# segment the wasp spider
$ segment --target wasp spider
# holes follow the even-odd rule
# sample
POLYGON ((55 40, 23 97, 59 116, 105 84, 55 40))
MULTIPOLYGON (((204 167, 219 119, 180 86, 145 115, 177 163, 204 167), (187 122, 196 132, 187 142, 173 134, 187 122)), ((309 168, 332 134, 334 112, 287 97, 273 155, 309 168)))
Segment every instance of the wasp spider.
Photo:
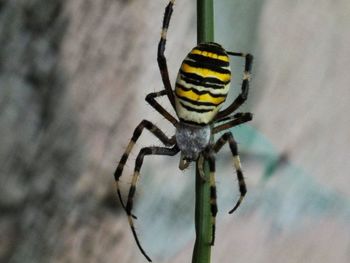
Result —
POLYGON ((234 212, 241 202, 246 193, 246 187, 237 150, 237 144, 231 132, 226 132, 213 144, 210 140, 211 136, 219 132, 252 120, 252 114, 247 112, 240 112, 233 114, 247 99, 251 69, 253 58, 250 54, 231 52, 226 51, 222 46, 214 42, 202 43, 193 48, 183 61, 176 80, 175 89, 173 91, 169 78, 167 64, 164 54, 167 32, 175 0, 171 0, 165 10, 160 41, 158 47, 157 60, 165 90, 148 94, 145 99, 149 104, 174 125, 176 132, 170 139, 156 126, 147 120, 143 120, 136 128, 130 141, 117 167, 114 175, 117 187, 117 193, 122 206, 127 213, 130 226, 138 247, 147 260, 152 261, 141 246, 136 234, 133 221, 136 217, 132 213, 133 199, 143 160, 146 155, 164 155, 173 156, 181 152, 179 168, 182 170, 187 168, 190 162, 197 161, 198 169, 203 176, 203 164, 205 159, 209 162, 210 175, 212 224, 212 245, 214 244, 215 228, 215 218, 217 213, 215 176, 215 155, 227 141, 233 156, 233 163, 239 183, 240 198, 229 213, 234 212), (126 205, 122 199, 118 183, 125 164, 132 149, 144 129, 150 130, 166 147, 146 147, 141 149, 136 159, 134 171, 126 205), (242 57, 245 61, 243 80, 240 93, 234 101, 226 108, 220 111, 229 90, 231 76, 229 56, 242 57), (179 121, 160 105, 154 98, 167 96, 177 115, 179 121))

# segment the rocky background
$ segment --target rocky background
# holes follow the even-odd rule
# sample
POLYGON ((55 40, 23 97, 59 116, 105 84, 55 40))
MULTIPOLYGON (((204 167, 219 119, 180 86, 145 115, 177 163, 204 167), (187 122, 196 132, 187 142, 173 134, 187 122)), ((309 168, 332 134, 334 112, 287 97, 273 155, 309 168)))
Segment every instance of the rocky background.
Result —
MULTIPOLYGON (((174 132, 168 123, 143 101, 147 93, 163 89, 156 62, 156 50, 166 1, 118 0, 0 0, 0 262, 119 262, 124 263, 146 262, 136 246, 115 193, 113 172, 134 128, 143 119, 149 119, 164 129, 169 136, 174 132)), ((250 52, 255 55, 254 73, 249 101, 243 109, 254 113, 254 121, 248 126, 234 130, 240 145, 245 174, 249 190, 247 199, 237 213, 229 217, 227 213, 238 194, 228 149, 218 156, 219 219, 216 245, 213 249, 213 262, 350 262, 350 192, 349 188, 350 104, 350 76, 347 71, 350 66, 350 3, 346 0, 310 0, 300 1, 276 0, 226 1, 216 1, 216 40, 230 50, 250 52)), ((194 184, 192 168, 183 174, 177 169, 178 158, 155 157, 146 159, 136 198, 137 230, 143 245, 155 262, 190 262, 193 245, 194 184)), ((172 80, 174 80, 181 61, 196 42, 195 2, 177 0, 169 32, 166 53, 172 80)), ((127 191, 137 151, 144 145, 160 144, 146 132, 138 143, 122 178, 123 193, 127 191)), ((242 61, 233 61, 234 78, 233 88, 241 83, 242 61)), ((165 100, 160 100, 169 110, 171 105, 165 100)))

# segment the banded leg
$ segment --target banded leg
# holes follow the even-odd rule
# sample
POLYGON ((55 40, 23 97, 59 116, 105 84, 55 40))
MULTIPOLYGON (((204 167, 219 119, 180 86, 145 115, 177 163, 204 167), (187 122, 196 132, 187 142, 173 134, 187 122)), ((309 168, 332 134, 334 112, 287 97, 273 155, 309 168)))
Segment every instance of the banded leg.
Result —
POLYGON ((201 153, 197 161, 198 167, 198 171, 200 176, 203 181, 207 181, 207 179, 205 175, 204 168, 204 157, 201 153))
MULTIPOLYGON (((216 186, 215 177, 215 157, 211 150, 207 150, 204 154, 205 159, 208 160, 209 165, 210 177, 209 175, 210 193, 210 201, 211 213, 212 233, 212 237, 210 245, 214 245, 215 240, 216 220, 216 216, 218 211, 217 204, 216 186)), ((199 172, 202 168, 203 175, 204 174, 203 169, 203 164, 200 168, 200 164, 198 162, 198 166, 199 172)))
POLYGON ((151 93, 146 96, 146 101, 163 116, 175 126, 178 123, 176 119, 167 111, 154 99, 168 94, 166 90, 161 90, 163 91, 155 92, 151 93))
POLYGON ((143 255, 144 255, 149 262, 151 262, 151 260, 142 247, 136 233, 133 221, 132 211, 133 203, 133 198, 136 191, 136 185, 139 178, 140 170, 143 162, 144 156, 149 155, 161 155, 174 156, 180 151, 176 144, 173 148, 157 147, 146 147, 141 149, 139 153, 135 162, 135 167, 129 192, 126 207, 126 212, 128 216, 128 220, 134 237, 138 247, 143 255))
MULTIPOLYGON (((124 210, 126 210, 121 194, 119 184, 119 179, 122 175, 123 169, 127 161, 129 155, 133 147, 138 139, 142 133, 143 129, 145 128, 147 129, 157 137, 163 144, 167 146, 171 146, 175 144, 175 137, 169 138, 156 126, 149 121, 145 120, 143 120, 136 128, 134 131, 133 135, 125 151, 121 158, 117 167, 114 174, 116 185, 118 197, 124 210)), ((136 218, 135 215, 134 218, 136 218)))
POLYGON ((161 36, 158 46, 158 48, 157 59, 162 79, 166 92, 167 90, 167 95, 171 104, 175 110, 175 100, 173 91, 171 85, 170 81, 169 76, 166 59, 164 53, 165 49, 167 32, 169 25, 170 19, 173 11, 173 7, 175 0, 170 0, 165 10, 163 21, 161 36))
POLYGON ((252 120, 252 114, 248 112, 244 113, 237 113, 232 116, 228 116, 217 121, 215 122, 221 122, 228 121, 213 128, 213 134, 215 134, 219 132, 230 128, 241 124, 252 120))
POLYGON ((248 96, 250 76, 252 67, 253 57, 251 54, 238 53, 234 52, 227 52, 229 55, 234 56, 244 57, 245 59, 245 66, 243 76, 243 80, 241 88, 241 92, 238 96, 233 102, 232 104, 222 111, 219 112, 216 117, 216 120, 219 120, 225 117, 233 112, 239 108, 246 100, 248 96))
POLYGON ((229 146, 233 156, 233 161, 236 172, 239 185, 240 197, 235 206, 229 211, 230 215, 232 213, 238 208, 242 201, 247 191, 246 185, 244 179, 241 167, 240 159, 238 153, 237 144, 231 132, 226 132, 228 133, 223 134, 221 138, 216 142, 214 146, 214 150, 216 153, 221 149, 223 145, 227 142, 229 143, 229 146))

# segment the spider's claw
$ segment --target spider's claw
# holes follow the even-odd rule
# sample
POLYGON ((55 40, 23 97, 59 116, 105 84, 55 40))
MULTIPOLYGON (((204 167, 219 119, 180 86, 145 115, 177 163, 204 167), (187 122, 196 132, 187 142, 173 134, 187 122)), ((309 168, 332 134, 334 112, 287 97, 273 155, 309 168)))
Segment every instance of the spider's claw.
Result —
POLYGON ((236 210, 238 206, 237 205, 232 209, 227 213, 231 214, 236 210))
POLYGON ((179 169, 182 170, 186 169, 186 167, 187 169, 190 163, 190 161, 186 160, 183 155, 182 153, 181 155, 179 165, 179 169))
POLYGON ((139 249, 144 256, 147 260, 147 261, 152 262, 152 261, 148 255, 146 253, 142 247, 136 233, 133 223, 131 218, 129 216, 129 222, 134 238, 139 249))
POLYGON ((229 211, 229 214, 232 214, 240 205, 244 197, 245 196, 241 196, 234 207, 234 208, 229 211))

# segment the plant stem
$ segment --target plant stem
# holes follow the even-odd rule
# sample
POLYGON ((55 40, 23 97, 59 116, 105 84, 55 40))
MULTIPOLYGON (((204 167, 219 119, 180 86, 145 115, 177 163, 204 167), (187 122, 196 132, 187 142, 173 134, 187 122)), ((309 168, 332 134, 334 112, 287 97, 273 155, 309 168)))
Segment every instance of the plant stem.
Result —
POLYGON ((213 0, 197 0, 197 43, 214 41, 214 15, 213 4, 213 0))
MULTIPOLYGON (((209 170, 208 161, 204 161, 204 172, 205 176, 208 180, 204 181, 201 177, 198 170, 198 163, 196 166, 196 190, 195 213, 195 219, 196 239, 192 259, 192 263, 210 263, 211 253, 212 224, 211 219, 210 197, 209 170)), ((197 41, 198 43, 214 41, 214 31, 213 8, 213 0, 197 0, 197 41)))

